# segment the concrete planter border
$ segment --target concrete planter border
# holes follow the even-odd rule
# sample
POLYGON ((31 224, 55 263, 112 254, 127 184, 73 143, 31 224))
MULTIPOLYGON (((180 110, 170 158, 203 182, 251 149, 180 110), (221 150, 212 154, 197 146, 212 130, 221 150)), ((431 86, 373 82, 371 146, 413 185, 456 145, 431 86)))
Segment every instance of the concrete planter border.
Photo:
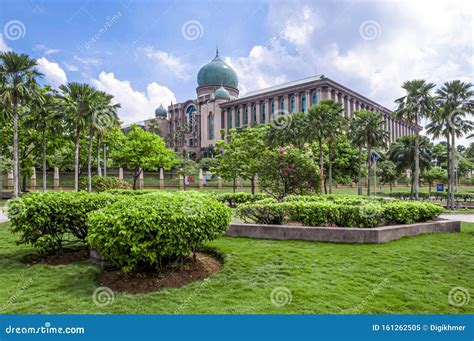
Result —
POLYGON ((414 236, 422 234, 435 233, 460 232, 460 221, 446 220, 439 220, 428 222, 403 225, 394 225, 371 228, 322 227, 282 225, 270 225, 256 224, 232 223, 225 235, 235 237, 245 237, 262 239, 285 240, 297 240, 318 241, 344 243, 383 243, 409 236, 414 236))

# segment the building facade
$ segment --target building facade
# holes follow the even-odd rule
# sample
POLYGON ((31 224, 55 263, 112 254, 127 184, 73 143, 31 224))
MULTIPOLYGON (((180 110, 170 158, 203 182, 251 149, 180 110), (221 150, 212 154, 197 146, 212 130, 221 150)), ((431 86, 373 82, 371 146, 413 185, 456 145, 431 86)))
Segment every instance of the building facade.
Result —
POLYGON ((391 111, 372 100, 324 76, 315 76, 252 92, 240 97, 238 87, 238 77, 235 71, 220 58, 217 50, 215 58, 200 69, 197 78, 198 86, 196 90, 197 97, 181 103, 171 104, 165 114, 161 108, 157 109, 164 122, 161 132, 167 135, 168 145, 176 150, 187 154, 193 158, 198 157, 205 149, 215 145, 218 140, 222 138, 220 130, 228 131, 228 129, 267 123, 279 115, 289 115, 294 112, 305 112, 313 105, 324 99, 331 99, 343 104, 345 118, 349 119, 353 112, 361 109, 378 111, 384 113, 384 127, 389 133, 389 143, 393 142, 400 137, 407 135, 414 134, 415 130, 420 128, 401 120, 397 120, 391 111))

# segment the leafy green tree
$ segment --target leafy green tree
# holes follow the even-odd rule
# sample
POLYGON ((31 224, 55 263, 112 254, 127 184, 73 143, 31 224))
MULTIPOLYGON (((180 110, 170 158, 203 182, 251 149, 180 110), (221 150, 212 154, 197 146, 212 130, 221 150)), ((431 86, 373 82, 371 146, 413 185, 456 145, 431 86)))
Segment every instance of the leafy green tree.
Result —
POLYGON ((255 183, 258 173, 258 168, 261 157, 267 147, 266 140, 268 125, 261 125, 253 128, 231 129, 228 134, 226 144, 223 140, 217 142, 217 148, 222 151, 217 156, 220 165, 216 168, 218 175, 225 179, 231 179, 235 180, 239 176, 251 182, 251 193, 255 194, 255 183))
POLYGON ((13 196, 16 197, 19 195, 19 178, 18 133, 18 123, 19 117, 24 111, 24 107, 25 103, 29 98, 36 85, 36 78, 42 75, 35 69, 36 61, 25 54, 18 54, 12 51, 8 51, 0 53, 0 79, 3 84, 0 96, 1 102, 5 103, 12 115, 13 125, 13 175, 14 181, 13 196))
MULTIPOLYGON (((415 170, 415 165, 413 161, 415 154, 419 154, 419 167, 421 172, 422 172, 431 168, 432 145, 427 137, 420 135, 418 144, 419 148, 418 152, 415 152, 416 141, 416 137, 408 135, 410 136, 403 136, 391 145, 387 154, 387 158, 395 164, 397 169, 401 173, 408 169, 413 173, 415 170)), ((414 178, 412 175, 411 180, 411 192, 412 198, 414 193, 414 178)))
POLYGON ((268 142, 273 146, 286 146, 290 144, 300 147, 311 141, 311 134, 309 134, 308 118, 306 114, 301 112, 296 112, 289 115, 279 115, 272 121, 268 129, 267 136, 268 142))
POLYGON ((447 179, 446 173, 445 171, 438 167, 434 167, 429 170, 423 173, 422 178, 428 183, 429 189, 429 195, 431 196, 432 191, 432 187, 435 181, 436 182, 443 182, 447 179))
POLYGON ((124 138, 122 148, 115 151, 113 156, 119 164, 133 171, 133 188, 137 189, 137 181, 141 173, 145 170, 151 171, 160 168, 168 170, 174 166, 177 162, 176 158, 172 151, 167 149, 163 140, 160 136, 144 130, 134 124, 124 138))
POLYGON ((390 190, 391 193, 392 191, 393 185, 397 178, 399 177, 400 173, 397 169, 395 164, 391 161, 389 160, 385 160, 377 164, 377 174, 379 178, 382 185, 389 184, 390 190))
MULTIPOLYGON (((423 117, 428 117, 432 114, 434 107, 433 97, 431 96, 431 92, 436 85, 432 83, 428 83, 424 80, 414 80, 410 81, 406 81, 402 86, 406 93, 405 95, 395 101, 398 106, 396 114, 399 119, 403 119, 417 126, 419 125, 420 121, 423 117)), ((414 187, 415 199, 418 200, 420 169, 419 145, 420 141, 419 129, 415 129, 415 148, 414 163, 415 163, 413 175, 414 179, 413 183, 414 187)))
POLYGON ((264 191, 279 200, 290 194, 305 194, 319 192, 318 168, 312 153, 309 148, 299 148, 291 146, 273 148, 265 150, 258 164, 259 184, 264 191))

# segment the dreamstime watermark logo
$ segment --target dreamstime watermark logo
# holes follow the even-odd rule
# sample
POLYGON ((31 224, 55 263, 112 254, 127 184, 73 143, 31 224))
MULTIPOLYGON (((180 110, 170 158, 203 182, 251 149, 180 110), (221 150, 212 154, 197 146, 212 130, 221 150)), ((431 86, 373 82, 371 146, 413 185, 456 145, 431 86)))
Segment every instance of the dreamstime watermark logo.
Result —
POLYGON ((3 33, 6 38, 13 41, 16 40, 20 39, 24 37, 26 33, 26 28, 22 21, 16 20, 11 20, 6 23, 3 28, 3 33))
POLYGON ((377 284, 367 296, 363 299, 361 303, 354 307, 350 309, 349 310, 350 313, 358 314, 368 303, 374 299, 375 295, 379 293, 389 282, 389 278, 384 278, 381 282, 377 284))
POLYGON ((193 291, 191 295, 190 295, 184 300, 182 304, 178 306, 178 307, 174 312, 174 314, 179 314, 206 288, 209 284, 211 280, 209 279, 204 279, 200 285, 193 291))
POLYGON ((448 115, 447 122, 448 127, 455 130, 462 130, 465 126, 467 122, 464 118, 464 111, 460 109, 455 109, 448 115))
POLYGON ((107 287, 101 286, 102 287, 97 287, 94 291, 92 297, 94 304, 100 307, 104 307, 105 306, 110 305, 114 302, 115 296, 113 290, 107 287))
POLYGON ((21 285, 21 286, 13 295, 8 298, 7 302, 0 307, 0 312, 4 311, 7 308, 13 304, 15 304, 20 296, 33 284, 33 280, 34 279, 30 278, 25 282, 21 285))
POLYGON ((104 24, 90 39, 86 41, 84 45, 86 49, 88 49, 99 40, 101 36, 107 32, 120 18, 122 15, 121 11, 118 11, 117 13, 112 16, 107 16, 104 24))
POLYGON ((359 30, 360 35, 363 39, 368 40, 373 40, 378 38, 381 34, 381 27, 379 23, 377 21, 373 20, 367 20, 369 21, 365 21, 360 25, 359 30))
POLYGON ((448 303, 451 305, 456 307, 460 307, 466 304, 470 301, 470 295, 468 289, 467 289, 463 287, 454 287, 449 291, 448 298, 448 303))
POLYGON ((278 130, 282 130, 290 127, 292 123, 292 115, 290 115, 287 111, 283 110, 281 110, 275 118, 270 122, 271 127, 278 130))
POLYGON ((291 290, 285 287, 277 287, 272 290, 272 291, 270 295, 270 299, 272 304, 277 307, 282 307, 286 305, 291 303, 292 299, 292 295, 291 290))
POLYGON ((116 118, 114 113, 110 110, 100 110, 102 111, 97 111, 92 114, 92 122, 94 127, 101 130, 111 128, 116 122, 116 118))
POLYGON ((187 40, 194 40, 198 39, 202 37, 204 33, 204 29, 202 25, 199 21, 195 20, 189 20, 184 23, 181 28, 182 36, 187 40))
POLYGON ((368 220, 377 219, 381 214, 380 206, 374 203, 367 203, 359 206, 359 213, 362 219, 363 217, 366 221, 368 220))

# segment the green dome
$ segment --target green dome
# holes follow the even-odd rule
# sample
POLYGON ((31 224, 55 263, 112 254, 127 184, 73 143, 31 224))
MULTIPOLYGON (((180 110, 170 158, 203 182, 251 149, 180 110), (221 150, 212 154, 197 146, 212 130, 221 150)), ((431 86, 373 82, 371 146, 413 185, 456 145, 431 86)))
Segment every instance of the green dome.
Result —
POLYGON ((160 105, 155 111, 155 117, 158 117, 167 118, 167 111, 163 106, 161 103, 160 105))
POLYGON ((205 65, 200 69, 198 73, 197 80, 199 86, 218 85, 222 85, 238 89, 238 78, 236 72, 222 60, 220 58, 217 51, 215 58, 209 63, 205 65))
POLYGON ((216 99, 224 99, 228 100, 230 99, 230 95, 228 91, 221 85, 221 87, 217 89, 214 93, 216 99))

